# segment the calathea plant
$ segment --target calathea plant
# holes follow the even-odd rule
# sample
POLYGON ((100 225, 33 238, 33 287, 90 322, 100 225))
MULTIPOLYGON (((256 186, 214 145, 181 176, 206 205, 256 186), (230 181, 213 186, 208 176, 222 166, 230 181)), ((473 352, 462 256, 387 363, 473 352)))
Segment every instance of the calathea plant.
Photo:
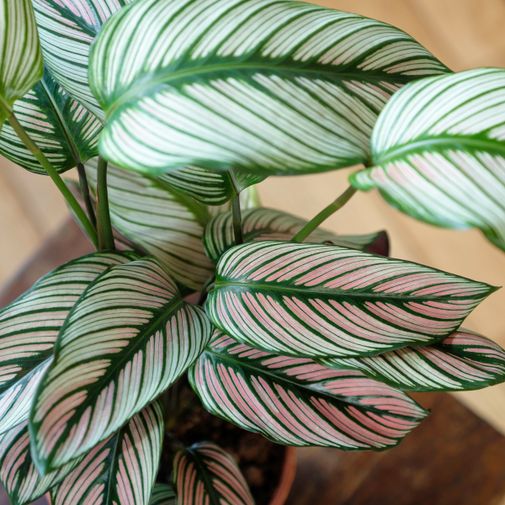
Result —
POLYGON ((359 191, 377 187, 388 202, 415 218, 449 228, 477 227, 498 247, 505 249, 505 70, 479 69, 454 74, 404 32, 375 20, 288 0, 0 0, 0 151, 30 172, 50 175, 97 251, 56 268, 0 313, 0 479, 14 504, 26 504, 49 492, 53 504, 252 504, 253 498, 234 460, 215 444, 204 440, 186 448, 172 435, 179 418, 184 376, 195 392, 189 407, 200 401, 211 414, 282 445, 334 447, 345 450, 385 449, 396 445, 428 415, 406 392, 478 389, 505 380, 505 353, 497 344, 461 326, 467 315, 496 288, 408 261, 388 258, 385 232, 341 237, 318 226, 359 191), (335 170, 360 164, 350 179, 351 187, 309 222, 273 209, 260 208, 253 187, 267 177, 335 170), (60 175, 74 166, 79 170, 80 199, 60 175))

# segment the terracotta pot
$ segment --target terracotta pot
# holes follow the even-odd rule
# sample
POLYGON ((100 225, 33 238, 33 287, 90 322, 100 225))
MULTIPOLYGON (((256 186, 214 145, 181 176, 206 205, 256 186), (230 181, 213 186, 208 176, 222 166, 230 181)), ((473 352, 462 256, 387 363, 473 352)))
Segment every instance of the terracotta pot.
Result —
POLYGON ((270 505, 284 505, 287 500, 293 484, 296 473, 297 457, 296 449, 293 447, 286 447, 285 452, 285 457, 282 471, 279 483, 270 502, 270 505))

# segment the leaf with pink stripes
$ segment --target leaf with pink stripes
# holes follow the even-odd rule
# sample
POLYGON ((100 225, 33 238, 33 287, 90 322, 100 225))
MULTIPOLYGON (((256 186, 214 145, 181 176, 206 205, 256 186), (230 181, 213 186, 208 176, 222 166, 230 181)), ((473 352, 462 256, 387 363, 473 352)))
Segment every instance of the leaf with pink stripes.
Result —
POLYGON ((174 283, 159 262, 153 258, 145 258, 111 268, 88 287, 69 315, 60 333, 55 349, 54 359, 37 390, 31 415, 32 444, 34 457, 41 471, 48 472, 83 454, 108 437, 173 383, 199 356, 211 336, 211 325, 201 308, 184 303, 174 283))
POLYGON ((237 340, 268 351, 297 356, 316 357, 343 357, 372 355, 414 344, 428 344, 446 337, 460 326, 465 317, 487 296, 496 289, 488 285, 405 261, 377 256, 354 250, 330 245, 310 245, 269 241, 241 245, 226 252, 218 263, 215 284, 209 295, 206 310, 216 326, 237 340))
POLYGON ((144 409, 130 420, 128 424, 117 433, 91 450, 51 493, 51 505, 149 505, 159 464, 164 430, 164 423, 161 405, 157 401, 144 409))
POLYGON ((249 431, 257 432, 278 443, 297 446, 319 446, 334 447, 346 450, 384 449, 395 445, 420 423, 427 413, 405 394, 387 385, 367 377, 362 372, 355 370, 334 370, 306 358, 298 358, 267 353, 236 342, 225 334, 216 331, 214 339, 190 371, 189 375, 192 386, 208 411, 249 431))
POLYGON ((129 261, 133 256, 126 254, 110 253, 95 253, 72 261, 57 268, 36 282, 31 289, 0 311, 0 435, 27 419, 35 390, 42 376, 52 359, 53 349, 58 333, 71 309, 86 287, 108 268, 129 261))
POLYGON ((149 505, 177 505, 177 497, 174 489, 171 485, 159 483, 155 485, 152 493, 151 498, 149 505))
POLYGON ((186 505, 254 505, 254 501, 247 484, 236 463, 230 455, 213 443, 203 442, 192 446, 178 452, 174 459, 173 481, 178 495, 178 503, 186 505))
MULTIPOLYGON (((265 240, 289 241, 308 222, 303 219, 283 211, 267 208, 259 208, 242 211, 242 227, 245 242, 265 240)), ((389 242, 387 233, 384 231, 360 235, 340 235, 324 229, 317 229, 304 242, 311 243, 330 243, 344 247, 370 252, 386 256, 389 254, 389 242)), ((204 241, 206 253, 212 260, 217 262, 221 255, 235 244, 235 240, 233 224, 233 217, 231 211, 215 216, 208 224, 205 230, 204 241)))
POLYGON ((451 391, 479 389, 505 381, 505 351, 493 341, 467 330, 458 330, 439 343, 429 346, 405 348, 375 356, 358 358, 326 359, 321 362, 333 368, 351 368, 359 370, 369 376, 406 391, 451 391))

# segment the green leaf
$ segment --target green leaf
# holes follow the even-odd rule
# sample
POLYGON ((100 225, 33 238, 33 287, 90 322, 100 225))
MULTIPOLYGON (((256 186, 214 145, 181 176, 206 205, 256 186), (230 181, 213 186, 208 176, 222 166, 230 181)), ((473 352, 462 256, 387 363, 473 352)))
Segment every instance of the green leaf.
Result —
POLYGON ((354 370, 332 370, 309 359, 284 356, 267 353, 236 342, 225 334, 216 332, 212 342, 191 370, 189 376, 191 383, 208 411, 247 430, 260 433, 275 442, 288 445, 337 447, 346 450, 384 449, 395 445, 421 422, 427 413, 405 394, 377 381, 366 377, 362 372, 354 370))
POLYGON ((45 63, 52 73, 57 82, 66 90, 69 95, 83 104, 91 111, 99 117, 103 117, 103 113, 95 98, 90 91, 88 83, 88 63, 90 48, 102 25, 112 14, 132 0, 32 0, 38 26, 45 63))
POLYGON ((30 452, 30 439, 27 420, 0 436, 0 482, 8 495, 11 505, 27 505, 45 494, 50 488, 58 483, 76 467, 78 461, 71 462, 59 469, 44 476, 40 475, 32 460, 30 452))
POLYGON ((335 368, 357 369, 369 376, 398 388, 409 391, 454 391, 479 389, 505 381, 505 351, 494 342, 475 333, 465 330, 458 330, 439 343, 431 346, 406 348, 375 356, 359 358, 328 359, 322 361, 325 365, 335 368))
POLYGON ((121 9, 104 27, 90 55, 90 82, 93 92, 106 112, 107 122, 100 144, 100 154, 118 165, 153 174, 190 164, 211 169, 233 168, 260 174, 296 174, 329 170, 366 161, 369 156, 369 138, 378 113, 395 90, 413 79, 448 71, 443 65, 405 33, 381 22, 296 1, 257 0, 144 0, 121 9))
MULTIPOLYGON (((259 208, 242 211, 242 225, 245 242, 251 241, 274 240, 289 241, 308 222, 293 215, 278 210, 266 208, 259 208)), ((323 229, 318 229, 312 233, 306 241, 310 243, 330 243, 344 247, 371 252, 379 252, 388 255, 389 249, 388 237, 386 232, 380 232, 363 235, 339 235, 323 229)), ((204 242, 206 253, 213 261, 217 261, 223 253, 235 244, 232 212, 220 214, 212 219, 205 229, 204 242)))
POLYGON ((466 316, 487 296, 496 289, 488 285, 401 260, 390 259, 336 246, 300 244, 270 241, 247 244, 229 249, 217 264, 216 280, 207 300, 206 310, 216 326, 237 340, 268 351, 298 356, 317 357, 331 356, 340 357, 372 355, 413 344, 426 344, 442 339, 458 328, 466 316))
POLYGON ((172 384, 198 357, 210 338, 211 325, 199 307, 186 304, 168 274, 154 258, 144 258, 108 270, 87 288, 70 313, 61 330, 55 347, 54 358, 37 391, 31 415, 33 453, 39 468, 44 472, 50 471, 83 454, 110 435, 172 384))
POLYGON ((16 100, 24 96, 32 87, 38 81, 42 78, 43 68, 42 60, 37 29, 30 0, 0 0, 0 131, 10 108, 16 100))
POLYGON ((477 69, 446 76, 422 80, 403 89, 393 97, 380 116, 372 135, 372 155, 373 167, 360 172, 351 177, 352 184, 357 188, 365 190, 378 188, 387 201, 402 211, 422 221, 449 228, 478 228, 495 244, 505 250, 505 69, 477 69))
POLYGON ((190 447, 177 453, 174 460, 173 482, 177 489, 178 503, 186 505, 254 505, 254 501, 247 484, 236 463, 231 456, 215 444, 208 442, 203 442, 190 447))
POLYGON ((35 390, 51 361, 55 342, 59 332, 68 314, 87 286, 111 266, 129 261, 130 255, 115 253, 95 253, 72 261, 53 270, 34 284, 31 289, 0 311, 0 435, 27 419, 35 390))
POLYGON ((175 491, 171 485, 165 484, 155 484, 151 497, 150 505, 177 505, 177 497, 175 491))
MULTIPOLYGON (((108 178, 109 200, 112 224, 117 231, 136 246, 157 258, 177 282, 194 289, 200 289, 213 272, 213 265, 204 252, 202 240, 205 225, 210 217, 206 208, 191 198, 166 185, 140 175, 110 166, 108 170, 108 178)), ((96 160, 92 160, 85 168, 92 191, 96 196, 96 160)))
POLYGON ((145 505, 151 504, 150 499, 153 489, 161 453, 164 430, 164 423, 161 404, 153 403, 131 419, 126 426, 117 433, 91 450, 51 493, 51 505, 116 505, 120 504, 145 505))
MULTIPOLYGON (((55 83, 50 74, 46 71, 43 79, 30 91, 13 105, 13 110, 17 118, 26 131, 51 163, 60 173, 72 168, 98 154, 97 146, 101 123, 81 105, 70 97, 60 86, 55 83)), ((0 154, 17 164, 35 173, 47 175, 46 169, 42 168, 30 150, 26 148, 10 125, 6 124, 0 134, 0 154)))

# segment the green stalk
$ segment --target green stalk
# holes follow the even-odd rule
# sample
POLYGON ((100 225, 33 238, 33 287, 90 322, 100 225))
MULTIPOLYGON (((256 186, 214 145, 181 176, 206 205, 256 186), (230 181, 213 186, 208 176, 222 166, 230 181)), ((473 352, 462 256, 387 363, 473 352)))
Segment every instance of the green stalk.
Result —
POLYGON ((298 231, 292 239, 292 242, 296 242, 301 243, 327 219, 333 214, 344 206, 354 195, 358 190, 354 188, 350 187, 333 202, 325 208, 305 225, 300 231, 298 231))
POLYGON ((79 180, 79 184, 82 197, 83 198, 87 213, 90 220, 94 227, 96 228, 96 217, 94 208, 89 189, 88 179, 86 174, 84 165, 81 163, 77 163, 77 168, 79 180))
POLYGON ((233 229, 234 229, 235 244, 238 245, 243 243, 242 218, 241 213, 240 198, 240 194, 238 194, 233 198, 232 203, 233 229))
POLYGON ((90 220, 77 201, 59 174, 40 149, 30 137, 23 127, 19 122, 10 108, 3 101, 0 105, 8 113, 8 121, 20 139, 30 151, 45 170, 65 199, 72 211, 91 241, 96 247, 98 243, 96 231, 90 220))
POLYGON ((107 169, 108 165, 106 161, 100 157, 98 161, 97 172, 97 218, 98 246, 100 251, 110 250, 114 250, 115 248, 110 215, 107 182, 107 169))

